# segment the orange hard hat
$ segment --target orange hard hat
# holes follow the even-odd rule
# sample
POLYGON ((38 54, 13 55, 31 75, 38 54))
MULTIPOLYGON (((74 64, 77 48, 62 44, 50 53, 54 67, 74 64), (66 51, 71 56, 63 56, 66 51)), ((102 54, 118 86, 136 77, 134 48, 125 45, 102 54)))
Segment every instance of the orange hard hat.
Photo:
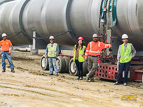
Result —
POLYGON ((79 37, 78 40, 83 40, 83 37, 79 37))

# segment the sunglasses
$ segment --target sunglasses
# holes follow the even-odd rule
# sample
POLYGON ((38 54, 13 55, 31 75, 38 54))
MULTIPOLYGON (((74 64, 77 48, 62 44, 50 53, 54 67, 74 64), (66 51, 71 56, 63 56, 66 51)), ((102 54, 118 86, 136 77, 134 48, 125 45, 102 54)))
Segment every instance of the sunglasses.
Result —
POLYGON ((53 40, 55 39, 51 39, 49 40, 53 40))

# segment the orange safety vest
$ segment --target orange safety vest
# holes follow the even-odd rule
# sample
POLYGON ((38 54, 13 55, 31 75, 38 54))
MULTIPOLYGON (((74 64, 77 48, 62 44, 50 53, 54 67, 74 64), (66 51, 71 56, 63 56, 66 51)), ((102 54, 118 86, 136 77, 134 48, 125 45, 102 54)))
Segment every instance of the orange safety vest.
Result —
POLYGON ((109 44, 106 44, 102 42, 99 42, 99 41, 96 43, 92 41, 90 42, 89 42, 87 47, 86 50, 85 57, 87 57, 89 55, 93 56, 97 56, 101 54, 99 53, 103 50, 102 49, 110 47, 109 46, 109 44))

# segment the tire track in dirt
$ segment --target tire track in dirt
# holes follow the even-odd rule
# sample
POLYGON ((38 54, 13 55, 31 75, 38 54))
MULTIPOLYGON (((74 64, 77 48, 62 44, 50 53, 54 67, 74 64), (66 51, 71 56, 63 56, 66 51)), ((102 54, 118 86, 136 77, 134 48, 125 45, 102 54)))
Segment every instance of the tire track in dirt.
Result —
MULTIPOLYGON (((1 83, 0 81, 0 88, 8 88, 14 90, 26 92, 37 94, 49 97, 52 97, 53 99, 58 98, 65 99, 74 100, 70 102, 74 102, 72 103, 76 102, 74 101, 83 102, 83 100, 79 98, 77 97, 79 96, 75 96, 73 94, 71 98, 71 95, 68 94, 63 92, 59 92, 55 90, 51 91, 51 89, 44 88, 44 89, 41 87, 37 88, 39 87, 31 88, 34 87, 29 85, 25 86, 24 86, 20 84, 15 83, 3 82, 1 83)), ((14 96, 20 96, 17 94, 10 94, 14 96)), ((52 101, 52 102, 57 104, 60 102, 52 101)), ((83 98, 85 101, 89 99, 86 98, 83 98)), ((89 106, 85 104, 81 104, 83 105, 88 107, 89 106)), ((67 102, 63 100, 62 102, 67 102)), ((3 94, 6 95, 8 94, 3 94)), ((9 93, 8 95, 10 95, 9 93)))
MULTIPOLYGON (((96 102, 95 99, 95 98, 91 100, 90 99, 90 94, 89 97, 86 93, 86 96, 78 94, 76 94, 76 91, 74 94, 73 90, 70 90, 72 93, 67 92, 63 90, 52 90, 50 87, 50 89, 46 87, 36 87, 31 84, 32 85, 24 84, 26 87, 27 85, 26 89, 28 86, 28 90, 30 86, 31 87, 37 88, 40 89, 38 88, 42 89, 42 90, 38 90, 40 91, 40 95, 42 91, 43 90, 45 90, 48 91, 46 90, 50 91, 48 90, 52 91, 64 94, 64 95, 68 95, 68 97, 64 98, 61 99, 70 99, 68 100, 73 99, 82 99, 83 100, 85 105, 87 105, 85 104, 89 105, 88 103, 90 102, 91 104, 90 105, 93 105, 91 107, 94 105, 92 104, 96 104, 100 105, 100 103, 106 102, 107 105, 108 101, 107 99, 107 103, 105 99, 103 102, 97 100, 96 102)), ((19 81, 22 85, 24 83, 20 82, 22 81, 9 79, 5 81, 11 81, 13 85, 14 82, 17 82, 16 85, 19 81)), ((10 84, 7 82, 5 83, 8 88, 7 84, 10 84)), ((76 88, 75 91, 80 90, 76 88)), ((95 97, 93 94, 92 97, 95 97)), ((4 84, 0 85, 0 86, 4 86, 2 85, 4 84)), ((80 92, 78 93, 81 93, 81 89, 80 92)), ((14 77, 13 79, 15 79, 14 77)), ((4 81, 3 79, 2 81, 4 81)), ((9 88, 11 88, 10 86, 9 88)), ((45 96, 45 93, 44 94, 45 96)), ((101 101, 101 98, 100 99, 101 101)))
MULTIPOLYGON (((31 92, 33 93, 43 95, 51 96, 53 98, 62 99, 67 99, 71 100, 76 99, 82 100, 84 102, 84 106, 90 105, 90 107, 94 107, 93 104, 95 104, 99 106, 106 104, 105 106, 109 105, 116 106, 118 105, 118 102, 113 102, 111 101, 113 100, 107 97, 111 95, 109 95, 105 94, 110 92, 107 91, 103 92, 100 90, 93 92, 93 89, 89 90, 84 89, 82 92, 81 88, 77 89, 74 83, 77 81, 73 81, 72 86, 69 83, 69 80, 59 81, 57 81, 57 83, 58 84, 52 83, 56 85, 54 85, 49 87, 49 88, 46 86, 44 87, 37 84, 39 80, 36 80, 34 85, 33 81, 35 77, 31 75, 32 76, 23 75, 23 77, 22 79, 20 74, 19 74, 19 78, 17 78, 18 75, 17 75, 10 77, 10 75, 8 75, 8 77, 4 79, 0 79, 2 80, 2 84, 1 82, 0 86, 5 86, 3 87, 4 89, 6 85, 8 89, 9 88, 13 88, 15 89, 15 87, 19 88, 20 87, 24 87, 24 90, 29 90, 30 88, 30 94, 31 92), (69 84, 70 85, 66 87, 65 88, 67 89, 67 92, 61 88, 59 83, 61 83, 61 85, 67 83, 65 84, 69 84), (27 80, 31 79, 31 83, 28 82, 30 81, 24 82, 23 80, 25 76, 26 76, 27 80), (53 95, 47 94, 45 94, 49 91, 50 91, 49 93, 53 92, 57 92, 58 93, 53 95), (56 95, 60 93, 61 94, 63 94, 60 96, 64 96, 63 98, 56 95), (59 87, 59 89, 55 90, 55 87, 59 87), (72 88, 69 90, 67 87, 68 87, 72 88), (47 92, 46 93, 44 92, 43 94, 43 90, 47 92), (102 93, 105 95, 107 96, 103 96, 102 93), (68 83, 65 82, 68 81, 68 83), (38 87, 38 92, 37 90, 38 87), (85 92, 86 94, 83 93, 85 92), (110 103, 112 102, 112 104, 110 103), (8 78, 10 79, 7 79, 8 78), (3 82, 4 81, 6 82, 3 82), (10 84, 10 87, 9 86, 10 84), (76 92, 73 92, 74 91, 76 92), (87 92, 88 91, 90 92, 87 92), (99 94, 100 93, 102 94, 99 94)), ((40 78, 40 80, 45 81, 45 78, 47 77, 42 78, 42 76, 36 76, 40 78)), ((74 104, 76 102, 70 101, 69 102, 74 104)), ((53 79, 56 79, 51 81, 55 81, 55 80, 60 77, 58 77, 53 79)), ((68 102, 63 100, 59 102, 68 102)), ((92 84, 94 85, 96 83, 91 83, 92 86, 92 84)), ((84 83, 81 82, 82 86, 84 83)), ((115 96, 114 100, 117 99, 115 96)), ((44 81, 43 84, 45 84, 44 81)), ((52 99, 51 98, 47 98, 50 99, 52 99)), ((79 103, 80 105, 82 104, 80 103, 79 103)), ((87 88, 88 89, 89 85, 87 88)), ((47 78, 49 78, 48 76, 47 78)), ((121 103, 120 105, 122 105, 121 103)), ((21 88, 20 89, 21 91, 21 88)), ((22 89, 23 91, 23 88, 22 89)))
MULTIPOLYGON (((9 89, 13 91, 13 90, 21 93, 27 93, 30 95, 33 94, 37 96, 36 99, 34 96, 33 99, 40 100, 42 99, 38 97, 40 96, 44 97, 43 96, 47 99, 50 100, 50 103, 55 103, 57 107, 58 106, 61 106, 72 107, 70 103, 69 105, 66 100, 71 97, 71 96, 61 93, 53 91, 36 88, 24 87, 21 85, 17 85, 19 84, 15 85, 7 82, 5 83, 0 83, 0 88, 7 89, 9 89), (61 98, 60 102, 56 101, 56 99, 59 99, 57 98, 61 98)), ((26 95, 24 94, 23 95, 19 94, 1 93, 0 91, 1 95, 7 96, 22 97, 26 97, 26 95)), ((85 106, 88 106, 84 104, 82 104, 85 106)), ((32 96, 28 97, 30 98, 32 96)))
MULTIPOLYGON (((86 80, 80 81, 74 80, 77 78, 67 74, 59 74, 61 75, 57 77, 55 76, 48 76, 48 71, 42 71, 40 67, 40 61, 38 58, 35 60, 30 60, 24 57, 26 56, 21 55, 22 58, 16 58, 12 61, 14 62, 15 66, 16 73, 11 75, 9 67, 6 73, 2 74, 1 72, 0 75, 0 101, 2 98, 2 102, 12 105, 14 105, 14 107, 64 107, 97 107, 113 107, 117 106, 130 107, 142 107, 143 105, 143 97, 142 90, 137 87, 133 87, 133 88, 129 86, 125 87, 121 85, 118 86, 114 86, 113 83, 109 82, 102 81, 98 79, 96 79, 94 83, 88 83, 84 81, 86 80), (137 102, 133 102, 121 101, 121 97, 125 94, 137 94, 138 98, 137 102)), ((31 57, 35 59, 35 56, 31 57)), ((130 84, 134 86, 136 83, 134 84, 130 84)), ((142 88, 141 85, 140 88, 142 88)), ((26 55, 27 58, 27 53, 26 55)))
MULTIPOLYGON (((80 102, 83 102, 83 100, 84 99, 84 101, 89 101, 89 99, 87 98, 82 98, 82 99, 80 98, 77 97, 79 96, 71 95, 68 93, 55 90, 53 90, 41 87, 37 87, 33 86, 20 84, 16 83, 13 83, 15 81, 11 81, 13 82, 11 83, 7 82, 0 82, 0 88, 6 88, 19 91, 28 92, 29 92, 30 95, 32 93, 42 95, 48 97, 49 99, 53 98, 51 99, 60 98, 61 100, 60 102, 58 102, 53 100, 52 102, 57 104, 59 103, 63 105, 64 105, 63 103, 65 102, 66 105, 67 101, 67 99, 70 100, 70 101, 68 102, 73 103, 72 105, 76 102, 79 102, 79 104, 84 106, 87 107, 91 107, 87 105, 89 104, 87 104, 88 102, 83 104, 80 102), (63 99, 66 99, 66 100, 62 100, 63 99), (35 88, 32 88, 33 87, 35 88)), ((20 95, 14 94, 10 94, 14 96, 18 96, 20 95)), ((6 95, 8 94, 3 94, 6 95)), ((8 95, 10 95, 9 93, 8 95)))

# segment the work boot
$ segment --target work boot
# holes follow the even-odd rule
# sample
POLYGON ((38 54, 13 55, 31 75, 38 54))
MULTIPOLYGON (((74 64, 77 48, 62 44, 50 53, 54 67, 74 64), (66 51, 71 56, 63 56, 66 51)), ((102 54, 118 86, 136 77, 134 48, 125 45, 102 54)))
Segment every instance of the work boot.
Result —
POLYGON ((6 72, 4 71, 6 70, 2 70, 2 73, 6 72))
POLYGON ((115 82, 114 85, 118 85, 118 82, 115 82))
POLYGON ((87 73, 86 76, 86 81, 89 82, 89 78, 87 73))
POLYGON ((58 76, 58 73, 56 73, 55 76, 58 76))
POLYGON ((79 80, 80 78, 79 77, 75 80, 79 80))
POLYGON ((89 77, 89 82, 94 82, 94 77, 90 78, 89 77))
POLYGON ((126 86, 127 86, 127 85, 126 81, 123 85, 126 86))
POLYGON ((15 73, 15 71, 13 70, 10 71, 13 73, 15 73))
POLYGON ((53 73, 48 74, 51 75, 53 75, 53 73))

